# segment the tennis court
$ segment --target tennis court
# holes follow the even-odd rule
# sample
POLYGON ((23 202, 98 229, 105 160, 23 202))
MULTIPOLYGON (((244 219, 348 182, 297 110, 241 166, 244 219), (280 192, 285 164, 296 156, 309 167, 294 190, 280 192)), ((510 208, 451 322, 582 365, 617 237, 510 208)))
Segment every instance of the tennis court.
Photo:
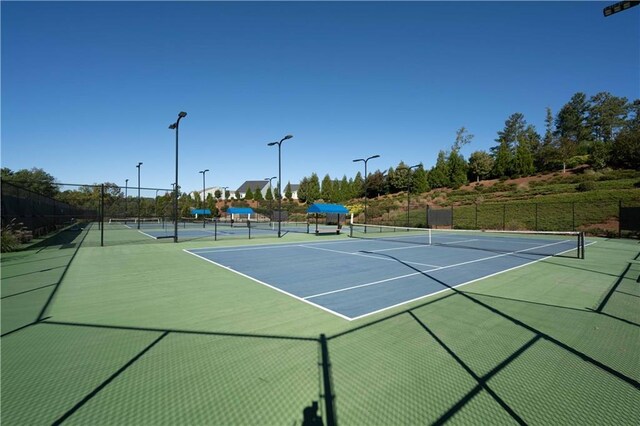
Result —
MULTIPOLYGON (((177 229, 178 240, 207 239, 213 240, 231 238, 252 238, 277 237, 278 226, 277 222, 253 222, 239 221, 234 224, 227 222, 208 221, 204 223, 197 222, 179 221, 177 229)), ((173 222, 169 221, 154 220, 138 223, 134 221, 125 222, 121 221, 105 224, 106 229, 110 231, 115 230, 137 232, 145 237, 155 239, 166 239, 173 238, 176 230, 173 222)), ((309 232, 309 226, 307 222, 281 222, 281 230, 286 233, 290 232, 305 233, 309 232)))
POLYGON ((351 230, 352 238, 344 240, 244 247, 204 248, 185 250, 189 253, 331 313, 348 320, 358 319, 384 310, 529 264, 551 256, 563 255, 579 257, 580 242, 578 233, 492 233, 445 231, 377 226, 355 226, 351 230))
MULTIPOLYGON (((325 236, 291 233, 281 240, 193 240, 162 244, 96 245, 102 231, 95 223, 60 234, 30 249, 2 256, 3 423, 13 424, 300 424, 305 409, 316 401, 324 424, 557 424, 636 424, 640 391, 637 357, 639 329, 638 304, 639 244, 632 240, 592 239, 584 260, 577 258, 576 235, 496 235, 488 233, 431 232, 368 227, 367 235, 325 236), (495 276, 433 296, 435 292, 489 275, 495 276)), ((135 228, 121 231, 152 242, 135 228)))

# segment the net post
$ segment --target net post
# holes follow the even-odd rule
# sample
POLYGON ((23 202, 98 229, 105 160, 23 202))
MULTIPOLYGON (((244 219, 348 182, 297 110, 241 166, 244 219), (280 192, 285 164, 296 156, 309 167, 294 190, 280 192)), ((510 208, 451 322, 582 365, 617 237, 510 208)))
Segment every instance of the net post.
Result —
POLYGON ((354 226, 352 221, 350 224, 349 222, 349 237, 353 238, 353 230, 354 226))
POLYGON ((217 241, 217 223, 218 221, 214 219, 214 241, 217 241))
POLYGON ((248 239, 251 239, 251 222, 248 218, 247 220, 248 235, 248 239))

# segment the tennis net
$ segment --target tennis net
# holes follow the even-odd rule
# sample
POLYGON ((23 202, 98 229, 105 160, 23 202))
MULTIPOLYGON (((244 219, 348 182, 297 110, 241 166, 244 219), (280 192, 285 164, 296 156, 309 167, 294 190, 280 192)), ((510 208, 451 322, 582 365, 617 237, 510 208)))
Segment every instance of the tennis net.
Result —
POLYGON ((545 256, 556 256, 565 255, 584 259, 584 233, 569 231, 564 232, 532 231, 469 230, 418 228, 409 227, 362 224, 352 223, 350 227, 350 237, 355 238, 376 240, 397 243, 434 246, 445 246, 453 249, 458 248, 481 250, 490 252, 515 254, 520 253, 526 253, 545 256))

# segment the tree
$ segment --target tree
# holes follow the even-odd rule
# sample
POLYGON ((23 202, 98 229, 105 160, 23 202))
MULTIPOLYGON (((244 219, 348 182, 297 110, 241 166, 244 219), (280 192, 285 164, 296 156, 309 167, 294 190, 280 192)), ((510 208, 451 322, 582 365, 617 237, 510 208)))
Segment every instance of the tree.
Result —
POLYGON ((405 191, 408 189, 410 181, 410 172, 408 167, 402 160, 395 169, 390 168, 387 173, 387 177, 389 184, 389 193, 397 193, 401 191, 405 191))
POLYGON ((321 198, 326 201, 333 201, 333 182, 330 177, 329 174, 326 174, 322 181, 321 190, 321 198))
POLYGON ((245 195, 244 199, 247 200, 253 200, 254 198, 253 192, 252 191, 250 187, 248 187, 246 192, 245 195))
POLYGON ((308 198, 309 184, 309 178, 305 176, 300 182, 298 192, 298 198, 301 202, 306 203, 307 203, 308 198))
POLYGON ((411 191, 414 193, 419 194, 427 192, 430 190, 427 173, 424 168, 423 164, 420 163, 418 168, 416 168, 413 174, 412 179, 412 184, 411 191))
POLYGON ((515 176, 528 176, 535 173, 534 158, 532 152, 534 149, 540 146, 540 137, 535 130, 534 125, 527 125, 526 129, 518 136, 517 144, 512 166, 512 171, 515 176))
POLYGON ((464 126, 456 131, 456 138, 451 150, 457 152, 465 145, 470 144, 474 136, 473 134, 468 133, 467 129, 464 126))
POLYGON ((494 153, 494 164, 492 174, 493 176, 501 178, 509 175, 511 170, 512 154, 507 141, 501 141, 497 149, 494 153))
POLYGON ((586 147, 591 137, 591 132, 587 124, 587 119, 589 107, 584 93, 579 92, 574 95, 569 102, 561 108, 555 120, 555 125, 556 129, 554 134, 559 154, 563 163, 563 172, 566 168, 566 161, 571 157, 577 153, 582 146, 586 147))
POLYGON ((441 150, 438 155, 436 163, 434 167, 430 171, 428 177, 428 181, 431 188, 435 188, 446 187, 450 185, 449 178, 449 171, 447 162, 446 153, 441 150))
POLYGON ((291 186, 290 182, 288 182, 285 188, 285 196, 287 200, 292 200, 292 193, 291 186))
POLYGON ((214 195, 216 199, 220 199, 222 195, 222 193, 218 188, 216 191, 215 189, 214 195))
POLYGON ((611 151, 611 165, 615 167, 640 170, 640 131, 627 128, 619 133, 613 143, 611 151))
POLYGON ((254 200, 259 201, 265 200, 264 199, 262 192, 259 187, 257 187, 254 192, 253 195, 254 200))
POLYGON ((320 182, 317 174, 314 171, 309 179, 307 194, 307 204, 311 204, 320 198, 320 182))
POLYGON ((267 191, 266 192, 265 199, 268 201, 273 201, 274 199, 273 192, 271 187, 268 187, 267 191))
POLYGON ((551 166, 558 158, 557 144, 554 138, 553 122, 553 117, 551 109, 547 106, 546 110, 545 127, 545 134, 541 143, 533 147, 534 165, 537 170, 542 171, 546 171, 550 170, 551 166))
POLYGON ((364 195, 364 182, 362 176, 360 172, 357 172, 357 173, 352 183, 352 196, 358 198, 363 197, 364 195))
POLYGON ((607 92, 600 92, 590 98, 589 103, 589 114, 587 118, 587 123, 592 133, 592 140, 608 143, 612 142, 624 126, 630 106, 627 99, 614 96, 607 92))
POLYGON ((490 174, 493 168, 494 164, 494 160, 491 155, 484 151, 475 151, 470 155, 469 162, 469 170, 471 175, 475 177, 478 183, 481 179, 486 179, 490 174))
POLYGON ((240 200, 241 196, 241 194, 239 190, 236 190, 235 193, 235 198, 236 200, 240 200))
POLYGON ((2 168, 2 179, 21 187, 42 195, 53 198, 59 193, 59 189, 55 182, 55 178, 51 175, 40 168, 34 168, 30 169, 22 169, 15 172, 11 171, 9 168, 2 168))
POLYGON ((449 172, 449 186, 455 189, 459 188, 467 183, 467 164, 463 156, 459 154, 458 150, 453 150, 449 155, 447 161, 447 165, 449 172))
POLYGON ((376 170, 374 173, 370 174, 367 183, 367 198, 373 198, 386 193, 386 184, 385 180, 384 175, 380 170, 376 170))

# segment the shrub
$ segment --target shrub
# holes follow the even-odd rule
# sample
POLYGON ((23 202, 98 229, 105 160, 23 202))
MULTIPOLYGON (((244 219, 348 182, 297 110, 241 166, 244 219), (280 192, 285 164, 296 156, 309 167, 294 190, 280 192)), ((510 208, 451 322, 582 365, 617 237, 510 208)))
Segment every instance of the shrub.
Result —
POLYGON ((20 241, 17 229, 17 225, 14 218, 10 223, 3 226, 0 230, 1 239, 1 243, 0 252, 9 252, 14 251, 20 246, 20 241))
POLYGON ((585 181, 576 185, 576 190, 580 192, 584 192, 594 190, 596 189, 596 184, 592 181, 585 181))

